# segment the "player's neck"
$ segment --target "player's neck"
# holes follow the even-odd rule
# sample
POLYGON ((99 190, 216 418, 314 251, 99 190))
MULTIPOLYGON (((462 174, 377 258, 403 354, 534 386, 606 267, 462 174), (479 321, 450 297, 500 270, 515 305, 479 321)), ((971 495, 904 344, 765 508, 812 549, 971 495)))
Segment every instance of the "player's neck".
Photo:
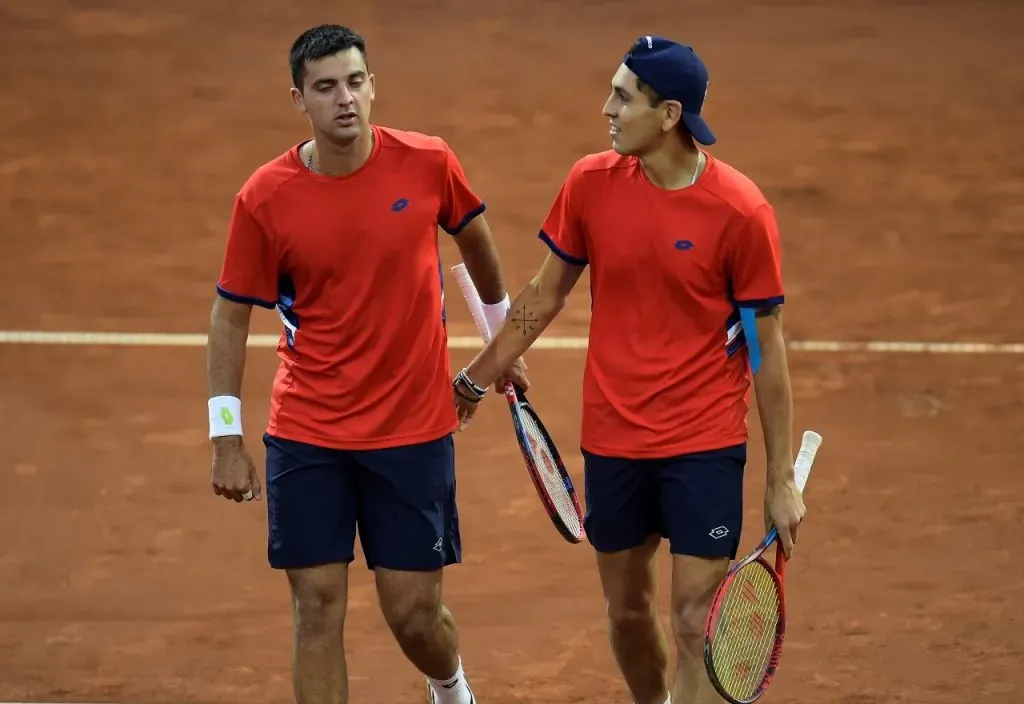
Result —
POLYGON ((314 134, 314 139, 309 143, 306 163, 317 173, 328 176, 346 176, 356 171, 366 163, 372 153, 374 145, 373 129, 368 127, 364 133, 354 140, 343 144, 336 143, 321 135, 314 134))
POLYGON ((692 186, 702 172, 706 162, 699 149, 691 143, 686 143, 677 138, 669 138, 656 149, 640 157, 640 163, 647 177, 654 185, 667 190, 675 190, 692 186))

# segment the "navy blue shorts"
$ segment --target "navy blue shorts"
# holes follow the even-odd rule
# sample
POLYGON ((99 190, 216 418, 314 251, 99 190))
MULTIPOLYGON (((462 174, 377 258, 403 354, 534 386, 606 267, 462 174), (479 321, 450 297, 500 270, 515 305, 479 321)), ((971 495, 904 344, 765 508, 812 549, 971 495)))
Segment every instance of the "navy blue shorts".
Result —
POLYGON ((264 434, 266 453, 266 493, 268 516, 268 560, 275 569, 297 568, 353 561, 357 528, 367 566, 410 571, 435 570, 461 561, 461 546, 457 512, 453 435, 415 445, 375 450, 345 451, 309 445, 264 434))
POLYGON ((710 558, 735 558, 738 550, 743 516, 743 480, 746 461, 746 444, 662 459, 627 459, 598 456, 584 451, 586 508, 585 526, 589 542, 598 552, 614 552, 637 547, 655 533, 668 539, 673 554, 710 558))

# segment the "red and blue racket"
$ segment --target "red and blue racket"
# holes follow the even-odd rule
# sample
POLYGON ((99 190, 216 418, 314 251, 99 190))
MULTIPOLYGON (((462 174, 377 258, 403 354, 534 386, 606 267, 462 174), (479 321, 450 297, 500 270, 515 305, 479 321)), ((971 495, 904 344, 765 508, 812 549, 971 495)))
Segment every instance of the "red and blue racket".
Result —
MULTIPOLYGON (((784 586, 785 553, 778 541, 778 530, 773 527, 753 551, 731 567, 714 595, 706 623, 704 658, 707 673, 717 692, 730 704, 752 704, 764 694, 778 669, 786 627, 786 604, 784 586), (775 542, 775 568, 764 558, 764 553, 775 542)), ((805 431, 795 465, 795 482, 802 493, 822 437, 813 431, 805 431)))
MULTIPOLYGON (((585 536, 583 510, 573 484, 555 444, 536 411, 522 390, 511 381, 507 381, 504 387, 504 394, 511 414, 516 438, 532 482, 547 514, 562 537, 570 543, 581 543, 585 536)), ((486 344, 490 337, 483 311, 483 305, 475 286, 464 265, 460 263, 451 268, 467 304, 477 328, 486 344)))

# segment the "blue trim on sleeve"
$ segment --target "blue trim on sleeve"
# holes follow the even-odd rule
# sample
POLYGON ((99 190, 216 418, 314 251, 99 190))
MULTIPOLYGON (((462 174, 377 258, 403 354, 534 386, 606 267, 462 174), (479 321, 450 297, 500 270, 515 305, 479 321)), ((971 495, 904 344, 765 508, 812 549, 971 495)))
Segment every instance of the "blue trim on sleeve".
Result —
POLYGON ((761 362, 761 355, 756 323, 756 313, 754 308, 746 307, 739 308, 740 320, 747 348, 749 364, 753 374, 757 374, 759 370, 761 362))
POLYGON ((278 304, 275 302, 270 302, 262 299, 235 294, 224 289, 219 284, 216 288, 218 295, 228 300, 238 303, 256 305, 263 308, 272 309, 278 304))
POLYGON ((756 310, 783 304, 785 296, 778 296, 765 299, 742 301, 736 301, 735 305, 739 307, 741 323, 745 335, 749 362, 751 370, 754 374, 758 373, 761 362, 761 354, 757 332, 756 310))
POLYGON ((486 203, 482 203, 465 215, 459 223, 454 227, 450 229, 442 225, 442 229, 448 234, 452 236, 457 235, 475 218, 486 211, 486 203))
POLYGON ((588 260, 584 258, 580 258, 569 254, 556 245, 550 236, 542 230, 538 236, 552 251, 555 254, 564 261, 570 264, 578 266, 587 266, 588 260))
POLYGON ((776 305, 780 305, 784 303, 784 296, 769 297, 771 298, 739 301, 735 301, 735 305, 742 309, 744 308, 757 309, 771 307, 776 305))

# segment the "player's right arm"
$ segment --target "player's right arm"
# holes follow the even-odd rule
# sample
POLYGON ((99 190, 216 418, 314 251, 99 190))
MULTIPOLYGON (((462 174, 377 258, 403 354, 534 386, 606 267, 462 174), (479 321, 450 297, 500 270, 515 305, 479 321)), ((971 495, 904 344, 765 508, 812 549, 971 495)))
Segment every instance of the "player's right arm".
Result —
POLYGON ((206 366, 210 436, 213 452, 211 484, 215 493, 233 501, 260 499, 261 487, 255 466, 242 441, 241 391, 252 306, 273 307, 276 290, 278 259, 274 243, 240 195, 235 201, 230 224, 224 259, 210 318, 206 366))
POLYGON ((456 380, 456 403, 463 426, 469 421, 475 410, 477 391, 491 387, 512 362, 523 355, 564 308, 568 297, 587 265, 587 253, 580 183, 581 171, 579 161, 570 172, 544 222, 539 237, 551 248, 539 271, 511 303, 509 316, 498 332, 456 380))

